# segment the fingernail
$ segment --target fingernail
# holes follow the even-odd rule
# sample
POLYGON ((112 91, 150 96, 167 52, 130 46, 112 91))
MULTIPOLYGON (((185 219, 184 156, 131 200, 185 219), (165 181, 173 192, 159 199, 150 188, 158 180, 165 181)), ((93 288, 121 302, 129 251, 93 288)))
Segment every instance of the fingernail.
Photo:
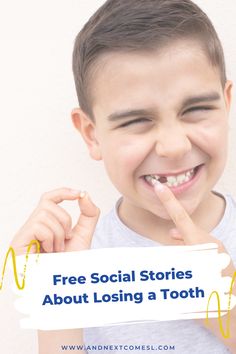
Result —
POLYGON ((78 196, 80 196, 78 195, 82 192, 81 191, 73 189, 70 190, 71 194, 78 196))
POLYGON ((79 195, 80 198, 84 198, 86 194, 86 192, 85 191, 81 191, 79 195))
POLYGON ((154 189, 158 191, 162 191, 162 193, 165 189, 164 185, 160 182, 156 180, 155 182, 154 189))

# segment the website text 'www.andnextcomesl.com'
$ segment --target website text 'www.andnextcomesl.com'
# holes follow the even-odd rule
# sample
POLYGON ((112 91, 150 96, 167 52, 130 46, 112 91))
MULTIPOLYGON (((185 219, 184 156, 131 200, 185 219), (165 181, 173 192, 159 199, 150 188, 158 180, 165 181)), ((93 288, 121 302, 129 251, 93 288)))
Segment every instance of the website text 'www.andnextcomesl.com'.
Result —
POLYGON ((61 350, 66 351, 76 351, 101 351, 130 351, 135 352, 135 351, 139 352, 146 351, 175 351, 175 346, 173 345, 61 345, 61 350))

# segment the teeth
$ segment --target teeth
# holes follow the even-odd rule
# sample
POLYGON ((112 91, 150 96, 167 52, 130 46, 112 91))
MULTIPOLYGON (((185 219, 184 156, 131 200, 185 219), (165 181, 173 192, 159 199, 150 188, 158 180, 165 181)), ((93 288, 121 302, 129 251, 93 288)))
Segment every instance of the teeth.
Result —
POLYGON ((154 184, 153 181, 154 183, 153 177, 150 176, 150 175, 146 175, 148 176, 145 176, 146 181, 154 185, 154 184))
MULTIPOLYGON (((184 174, 182 174, 175 176, 166 176, 166 182, 165 184, 169 187, 176 187, 182 184, 187 182, 191 179, 194 174, 194 169, 192 169, 190 170, 184 174)), ((146 181, 153 185, 153 186, 155 185, 157 180, 159 180, 160 176, 156 175, 149 175, 145 176, 146 181)))
POLYGON ((168 176, 166 177, 167 179, 167 183, 172 184, 174 184, 176 181, 177 183, 177 181, 176 177, 172 176, 168 176))

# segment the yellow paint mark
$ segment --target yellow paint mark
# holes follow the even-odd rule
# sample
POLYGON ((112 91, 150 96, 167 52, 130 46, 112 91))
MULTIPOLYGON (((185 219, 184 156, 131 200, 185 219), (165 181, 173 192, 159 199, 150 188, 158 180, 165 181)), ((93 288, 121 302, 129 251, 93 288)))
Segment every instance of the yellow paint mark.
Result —
POLYGON ((228 304, 227 316, 226 325, 226 331, 224 330, 222 321, 221 314, 220 297, 218 292, 217 291, 213 291, 210 296, 208 300, 207 308, 207 312, 206 323, 208 326, 209 322, 209 306, 212 296, 215 295, 217 299, 218 311, 218 319, 220 331, 222 335, 225 339, 227 339, 231 338, 230 333, 230 312, 231 300, 232 296, 233 288, 236 278, 236 271, 235 271, 232 278, 229 295, 228 304))
POLYGON ((11 255, 13 265, 13 269, 15 282, 19 290, 23 290, 25 286, 25 281, 27 265, 29 254, 31 249, 33 245, 36 245, 37 256, 36 261, 38 261, 38 259, 40 251, 40 243, 36 240, 32 240, 28 246, 27 251, 25 257, 25 262, 23 271, 23 275, 22 284, 19 283, 16 264, 16 255, 14 249, 11 247, 10 246, 6 254, 2 271, 2 273, 0 285, 0 290, 2 290, 4 277, 7 263, 10 253, 11 255))

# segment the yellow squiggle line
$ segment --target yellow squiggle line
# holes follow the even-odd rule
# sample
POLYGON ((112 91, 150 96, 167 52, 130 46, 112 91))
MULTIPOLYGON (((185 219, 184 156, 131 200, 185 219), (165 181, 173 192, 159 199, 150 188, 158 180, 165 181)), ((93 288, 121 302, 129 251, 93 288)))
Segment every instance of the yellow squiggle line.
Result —
POLYGON ((40 251, 40 243, 36 240, 32 240, 28 246, 25 258, 25 262, 24 266, 23 275, 22 284, 20 285, 17 272, 16 261, 16 255, 14 249, 11 247, 10 246, 6 254, 2 272, 2 275, 0 285, 0 290, 2 290, 4 277, 7 263, 9 255, 11 254, 12 258, 13 267, 14 275, 15 282, 19 290, 23 290, 25 286, 25 281, 27 265, 29 254, 31 249, 33 245, 36 245, 36 249, 37 255, 36 261, 38 261, 38 259, 40 251))
POLYGON ((207 312, 206 323, 207 325, 209 322, 209 307, 210 301, 213 295, 216 295, 218 308, 218 318, 220 330, 221 333, 224 338, 227 339, 231 338, 230 333, 230 310, 231 300, 232 296, 233 288, 236 278, 236 271, 235 271, 232 278, 229 295, 228 306, 227 314, 226 329, 226 333, 225 333, 222 322, 221 315, 220 297, 218 292, 217 291, 213 291, 210 296, 208 300, 207 308, 207 312))

